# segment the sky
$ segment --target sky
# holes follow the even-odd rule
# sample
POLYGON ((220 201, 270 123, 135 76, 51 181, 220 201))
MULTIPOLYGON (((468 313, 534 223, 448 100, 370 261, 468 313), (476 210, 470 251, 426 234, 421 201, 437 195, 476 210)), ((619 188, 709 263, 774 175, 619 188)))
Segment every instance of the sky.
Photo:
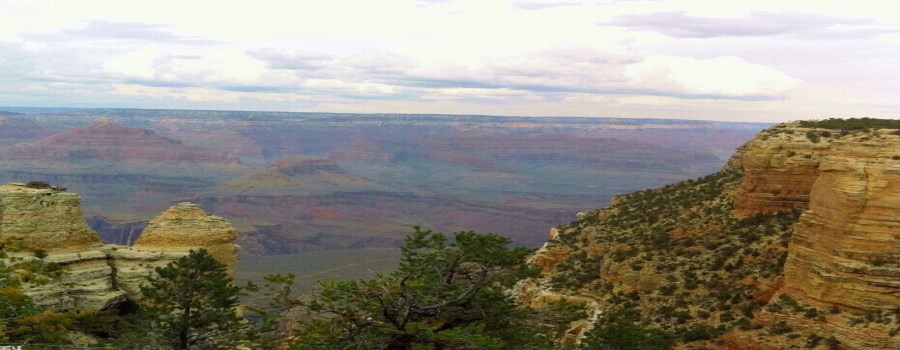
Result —
POLYGON ((779 1, 523 0, 432 0, 382 1, 227 0, 82 1, 0 0, 0 106, 101 107, 372 113, 399 113, 662 118, 771 122, 836 117, 900 118, 900 12, 889 7, 892 1, 779 1))

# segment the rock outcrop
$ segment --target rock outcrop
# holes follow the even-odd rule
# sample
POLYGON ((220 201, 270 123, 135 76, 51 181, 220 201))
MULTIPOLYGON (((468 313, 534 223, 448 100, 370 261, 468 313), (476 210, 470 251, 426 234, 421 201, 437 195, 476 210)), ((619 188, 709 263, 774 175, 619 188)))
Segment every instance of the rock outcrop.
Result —
POLYGON ((84 250, 100 241, 99 237, 83 221, 79 195, 51 189, 30 188, 20 184, 0 185, 0 240, 11 239, 21 241, 29 250, 64 251, 75 251, 84 250))
POLYGON ((809 193, 809 208, 800 219, 790 243, 789 252, 784 271, 785 281, 784 292, 816 302, 862 310, 890 310, 900 305, 900 160, 891 158, 900 154, 900 137, 881 132, 864 137, 845 137, 832 143, 832 150, 819 161, 819 173, 809 193))
POLYGON ((228 222, 216 216, 207 214, 197 205, 186 203, 177 204, 151 221, 138 243, 131 247, 101 243, 98 235, 89 229, 81 215, 78 195, 51 189, 33 189, 20 184, 0 185, 0 240, 5 241, 8 258, 23 261, 34 260, 38 266, 52 266, 62 272, 51 278, 24 279, 23 288, 35 301, 37 305, 62 310, 89 309, 99 310, 117 307, 127 300, 136 301, 141 300, 140 287, 156 268, 186 255, 190 250, 202 248, 209 250, 212 256, 227 266, 229 273, 233 276, 235 271, 237 247, 233 244, 237 232, 228 222))
POLYGON ((794 208, 803 210, 808 207, 810 190, 818 175, 820 158, 830 150, 831 142, 811 143, 804 135, 802 129, 791 133, 778 133, 766 138, 758 137, 740 148, 735 158, 738 164, 730 163, 743 169, 744 173, 738 194, 734 197, 735 216, 745 217, 754 213, 771 212, 794 208))
MULTIPOLYGON (((843 137, 829 142, 827 150, 814 157, 815 176, 809 176, 801 183, 810 185, 807 194, 808 202, 797 205, 808 207, 794 227, 783 272, 784 284, 775 294, 780 298, 788 298, 811 308, 830 308, 865 314, 870 316, 831 316, 820 322, 813 322, 786 309, 774 311, 765 310, 757 316, 758 323, 771 325, 779 322, 809 334, 821 333, 828 334, 845 347, 857 349, 900 349, 900 337, 889 335, 897 333, 897 329, 881 322, 856 326, 856 319, 881 319, 881 313, 893 314, 900 303, 900 196, 900 138, 895 130, 882 129, 843 137)), ((741 337, 733 334, 728 338, 736 341, 731 348, 741 348, 753 335, 741 337)), ((755 210, 777 210, 778 203, 770 206, 756 206, 755 210)), ((793 206, 789 201, 780 205, 793 206)))
POLYGON ((233 243, 237 237, 237 231, 230 223, 220 217, 208 214, 201 209, 199 205, 188 203, 180 203, 165 211, 160 215, 150 221, 133 246, 135 250, 169 252, 184 252, 201 247, 208 250, 211 256, 227 266, 229 273, 233 275, 237 264, 237 247, 233 243))
POLYGON ((720 173, 662 188, 616 197, 605 210, 580 215, 578 221, 554 229, 551 239, 531 260, 546 276, 529 282, 518 292, 526 303, 544 294, 592 299, 604 310, 624 308, 642 315, 640 324, 684 335, 682 341, 693 342, 720 336, 719 342, 700 345, 731 349, 769 349, 824 346, 854 349, 900 349, 900 311, 900 154, 900 133, 895 124, 861 120, 891 127, 824 128, 832 122, 785 123, 765 130, 736 153, 720 173), (711 332, 712 327, 730 332, 711 332))

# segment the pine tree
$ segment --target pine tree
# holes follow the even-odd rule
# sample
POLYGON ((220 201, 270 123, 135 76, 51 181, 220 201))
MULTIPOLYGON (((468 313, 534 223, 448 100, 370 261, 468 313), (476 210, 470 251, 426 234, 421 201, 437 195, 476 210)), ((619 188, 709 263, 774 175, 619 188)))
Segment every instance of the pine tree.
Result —
POLYGON ((141 291, 145 297, 140 324, 144 326, 138 330, 143 333, 142 347, 148 347, 184 350, 191 349, 232 349, 247 337, 246 327, 242 319, 236 312, 239 301, 240 288, 233 285, 223 265, 210 256, 206 250, 191 250, 189 254, 163 267, 156 268, 156 276, 150 278, 150 284, 141 287, 141 291))
POLYGON ((526 307, 519 306, 506 291, 518 280, 538 272, 524 262, 529 249, 505 247, 511 240, 494 234, 480 234, 469 231, 456 233, 451 243, 442 233, 416 228, 415 233, 405 238, 399 270, 389 275, 380 275, 368 280, 321 282, 323 289, 305 304, 311 313, 307 325, 297 333, 298 341, 291 349, 386 349, 390 350, 429 349, 551 349, 557 347, 541 332, 550 330, 542 327, 541 321, 548 321, 545 315, 526 307))

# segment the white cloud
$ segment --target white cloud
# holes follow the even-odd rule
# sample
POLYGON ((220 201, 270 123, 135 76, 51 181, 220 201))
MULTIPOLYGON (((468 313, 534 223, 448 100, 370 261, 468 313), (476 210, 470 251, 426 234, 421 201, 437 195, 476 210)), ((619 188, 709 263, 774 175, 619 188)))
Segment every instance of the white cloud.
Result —
POLYGON ((104 63, 104 67, 107 72, 120 75, 131 78, 151 79, 157 75, 156 62, 164 53, 162 49, 158 47, 147 47, 123 55, 111 58, 104 63))
POLYGON ((751 98, 777 98, 800 86, 800 80, 774 69, 760 65, 749 63, 737 57, 721 57, 713 59, 697 59, 684 57, 652 56, 645 60, 627 67, 626 74, 636 87, 647 88, 670 94, 675 94, 744 97, 751 98))
POLYGON ((269 0, 243 2, 160 0, 151 2, 0 0, 0 77, 0 105, 52 103, 78 105, 203 108, 326 109, 330 111, 574 115, 734 118, 756 112, 792 120, 820 110, 871 116, 898 115, 887 96, 900 95, 898 36, 892 32, 900 23, 900 12, 886 11, 876 2, 762 0, 750 2, 714 2, 695 0, 504 0, 319 1, 269 0), (833 93, 843 86, 853 86, 854 94, 833 93), (879 103, 865 103, 866 96, 879 96, 879 103), (640 23, 642 19, 654 19, 656 24, 640 23))
POLYGON ((268 86, 272 84, 285 83, 285 79, 273 76, 272 72, 265 67, 265 63, 238 50, 217 48, 207 48, 173 51, 156 46, 151 46, 108 59, 103 66, 108 73, 128 79, 153 80, 163 84, 173 84, 196 85, 208 84, 213 87, 247 85, 268 86))

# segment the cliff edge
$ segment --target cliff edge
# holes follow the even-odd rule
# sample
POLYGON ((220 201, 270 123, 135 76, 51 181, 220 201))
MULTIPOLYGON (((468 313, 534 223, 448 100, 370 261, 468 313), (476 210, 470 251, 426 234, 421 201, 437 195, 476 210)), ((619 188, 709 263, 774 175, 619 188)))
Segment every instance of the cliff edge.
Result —
POLYGON ((531 259, 545 274, 542 278, 522 282, 518 291, 522 301, 540 305, 540 296, 588 298, 594 305, 598 321, 575 325, 569 333, 582 334, 621 313, 637 313, 639 326, 671 333, 683 344, 732 349, 770 349, 825 346, 855 349, 900 349, 900 310, 900 151, 900 121, 855 119, 786 123, 769 128, 740 148, 720 173, 659 188, 616 197, 606 209, 580 214, 578 221, 552 229, 550 241, 531 259))

